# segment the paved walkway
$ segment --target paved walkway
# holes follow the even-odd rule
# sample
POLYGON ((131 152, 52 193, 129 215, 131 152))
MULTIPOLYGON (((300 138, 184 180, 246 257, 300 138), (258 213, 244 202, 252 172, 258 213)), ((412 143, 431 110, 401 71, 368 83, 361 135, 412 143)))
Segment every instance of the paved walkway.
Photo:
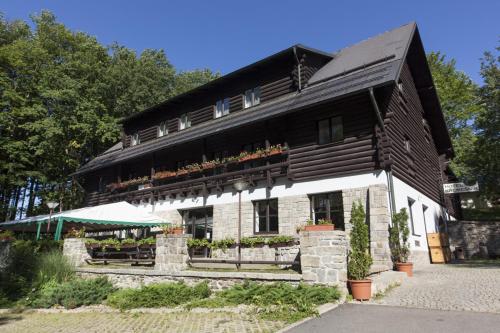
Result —
POLYGON ((277 322, 263 321, 249 315, 222 312, 206 313, 183 312, 177 313, 109 313, 83 312, 79 313, 27 313, 6 315, 0 313, 0 332, 5 333, 29 333, 51 333, 55 332, 66 333, 84 333, 103 332, 107 333, 158 332, 192 333, 199 332, 233 332, 237 333, 250 332, 275 332, 284 326, 284 323, 277 322))
POLYGON ((408 279, 400 286, 390 291, 382 299, 373 301, 372 303, 430 309, 453 310, 500 313, 500 261, 495 264, 463 264, 441 265, 430 265, 414 272, 414 277, 408 279))
POLYGON ((419 333, 424 332, 428 333, 459 332, 490 333, 497 333, 500 326, 500 314, 469 312, 431 310, 375 305, 343 304, 337 308, 324 314, 320 317, 306 322, 286 332, 289 333, 302 333, 306 332, 323 333, 348 333, 359 332, 382 333, 393 333, 412 332, 419 333))

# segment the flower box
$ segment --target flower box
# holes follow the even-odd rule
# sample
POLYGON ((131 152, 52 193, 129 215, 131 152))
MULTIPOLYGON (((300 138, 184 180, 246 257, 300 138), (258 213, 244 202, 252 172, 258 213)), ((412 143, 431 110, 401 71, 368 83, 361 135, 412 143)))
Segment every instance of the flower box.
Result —
POLYGON ((319 224, 317 225, 307 225, 304 227, 304 231, 333 231, 334 229, 334 224, 319 224))

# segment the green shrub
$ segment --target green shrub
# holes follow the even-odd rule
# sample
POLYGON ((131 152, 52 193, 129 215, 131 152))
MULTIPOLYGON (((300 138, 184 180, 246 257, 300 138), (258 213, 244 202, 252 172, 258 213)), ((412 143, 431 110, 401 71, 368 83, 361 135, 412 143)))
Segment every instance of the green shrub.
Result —
POLYGON ((208 240, 204 238, 202 239, 190 238, 192 239, 188 239, 187 244, 188 248, 197 248, 208 247, 210 244, 208 240))
POLYGON ((227 250, 227 248, 232 246, 236 243, 234 239, 230 238, 226 238, 226 239, 212 241, 209 246, 210 248, 214 250, 216 249, 220 249, 223 251, 227 250))
POLYGON ((211 293, 207 283, 203 282, 198 284, 194 287, 190 287, 182 283, 166 283, 154 284, 137 289, 122 289, 110 295, 107 300, 107 304, 113 307, 118 308, 123 310, 128 309, 144 307, 172 307, 195 300, 209 297, 211 293))
POLYGON ((257 245, 262 245, 266 243, 266 239, 262 237, 258 236, 256 237, 245 237, 241 238, 240 242, 241 246, 249 247, 253 247, 252 248, 257 245))
POLYGON ((39 286, 49 281, 54 281, 60 283, 68 281, 72 279, 75 275, 73 266, 63 254, 59 251, 54 251, 43 253, 39 255, 35 269, 36 273, 35 282, 35 286, 39 286))
POLYGON ((138 245, 156 245, 156 238, 153 237, 150 237, 142 239, 137 242, 138 245))
POLYGON ((389 237, 389 241, 393 262, 407 263, 410 253, 409 238, 408 215, 406 211, 406 208, 402 208, 399 213, 393 214, 392 221, 392 226, 389 231, 390 235, 389 237))
POLYGON ((84 305, 101 304, 115 289, 109 281, 105 277, 93 279, 75 279, 62 283, 58 283, 54 280, 49 281, 42 285, 40 289, 31 295, 26 304, 35 308, 48 308, 57 305, 61 305, 67 308, 74 308, 84 305))
POLYGON ((283 235, 279 236, 275 236, 268 239, 267 242, 268 245, 285 244, 292 242, 295 239, 291 236, 288 236, 283 235))
POLYGON ((366 215, 365 214, 364 207, 360 201, 357 205, 354 201, 351 212, 351 222, 353 225, 350 236, 351 250, 348 260, 348 275, 350 279, 357 280, 363 280, 368 276, 370 267, 373 261, 370 252, 368 226, 365 222, 366 215))

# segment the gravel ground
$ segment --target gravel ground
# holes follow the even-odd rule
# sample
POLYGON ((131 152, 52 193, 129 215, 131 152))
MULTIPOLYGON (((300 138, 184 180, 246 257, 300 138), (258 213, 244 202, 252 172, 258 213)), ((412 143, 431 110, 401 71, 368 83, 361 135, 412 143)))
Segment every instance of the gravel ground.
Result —
POLYGON ((263 321, 249 315, 223 312, 201 313, 196 313, 184 311, 179 313, 101 313, 91 312, 69 313, 44 313, 0 314, 0 329, 2 333, 20 332, 41 333, 63 332, 74 333, 85 333, 100 332, 104 333, 117 332, 123 333, 142 332, 174 332, 178 333, 211 332, 275 332, 286 325, 280 322, 263 321))
POLYGON ((485 262, 462 264, 436 265, 429 265, 422 269, 415 270, 414 277, 407 280, 399 287, 392 290, 379 300, 372 301, 372 303, 388 305, 430 309, 470 311, 500 313, 500 261, 487 263, 485 262))

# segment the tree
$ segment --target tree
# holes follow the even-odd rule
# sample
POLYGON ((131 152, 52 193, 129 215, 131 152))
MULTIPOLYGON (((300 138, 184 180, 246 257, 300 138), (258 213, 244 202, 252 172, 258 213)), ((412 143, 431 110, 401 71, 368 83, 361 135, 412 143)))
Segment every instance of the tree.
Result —
POLYGON ((480 180, 482 191, 488 199, 497 204, 500 197, 499 191, 500 179, 500 83, 500 46, 496 48, 497 56, 490 52, 485 52, 484 56, 481 60, 481 75, 485 84, 479 90, 482 106, 484 106, 483 112, 478 115, 475 125, 477 139, 474 147, 475 151, 474 158, 474 170, 480 180))
POLYGON ((368 226, 365 222, 366 216, 362 203, 353 202, 353 205, 351 211, 351 222, 353 225, 350 236, 351 251, 349 255, 348 268, 348 275, 351 280, 363 280, 368 276, 373 260, 370 254, 370 247, 368 226))
POLYGON ((392 225, 389 231, 389 240, 393 262, 396 263, 405 263, 408 261, 410 253, 409 236, 410 233, 408 225, 408 214, 406 208, 402 208, 399 213, 394 213, 392 219, 392 225))
POLYGON ((118 141, 120 134, 119 119, 158 103, 181 91, 203 84, 216 77, 208 69, 178 74, 168 60, 163 50, 144 50, 138 57, 135 52, 117 44, 107 47, 100 44, 94 37, 82 32, 73 32, 57 21, 52 13, 44 11, 39 15, 31 17, 35 28, 22 21, 7 21, 0 13, 0 220, 16 218, 24 215, 44 212, 47 208, 39 203, 48 198, 59 200, 63 209, 75 207, 79 204, 79 188, 67 178, 80 166, 118 141))
POLYGON ((452 141, 453 146, 455 153, 455 157, 452 162, 451 167, 455 174, 460 178, 470 178, 474 177, 474 172, 471 164, 474 154, 474 145, 476 140, 476 136, 474 132, 474 124, 478 116, 483 110, 478 93, 478 87, 465 73, 461 72, 456 69, 456 61, 453 59, 447 60, 445 55, 438 52, 431 52, 427 57, 446 122, 452 141))

